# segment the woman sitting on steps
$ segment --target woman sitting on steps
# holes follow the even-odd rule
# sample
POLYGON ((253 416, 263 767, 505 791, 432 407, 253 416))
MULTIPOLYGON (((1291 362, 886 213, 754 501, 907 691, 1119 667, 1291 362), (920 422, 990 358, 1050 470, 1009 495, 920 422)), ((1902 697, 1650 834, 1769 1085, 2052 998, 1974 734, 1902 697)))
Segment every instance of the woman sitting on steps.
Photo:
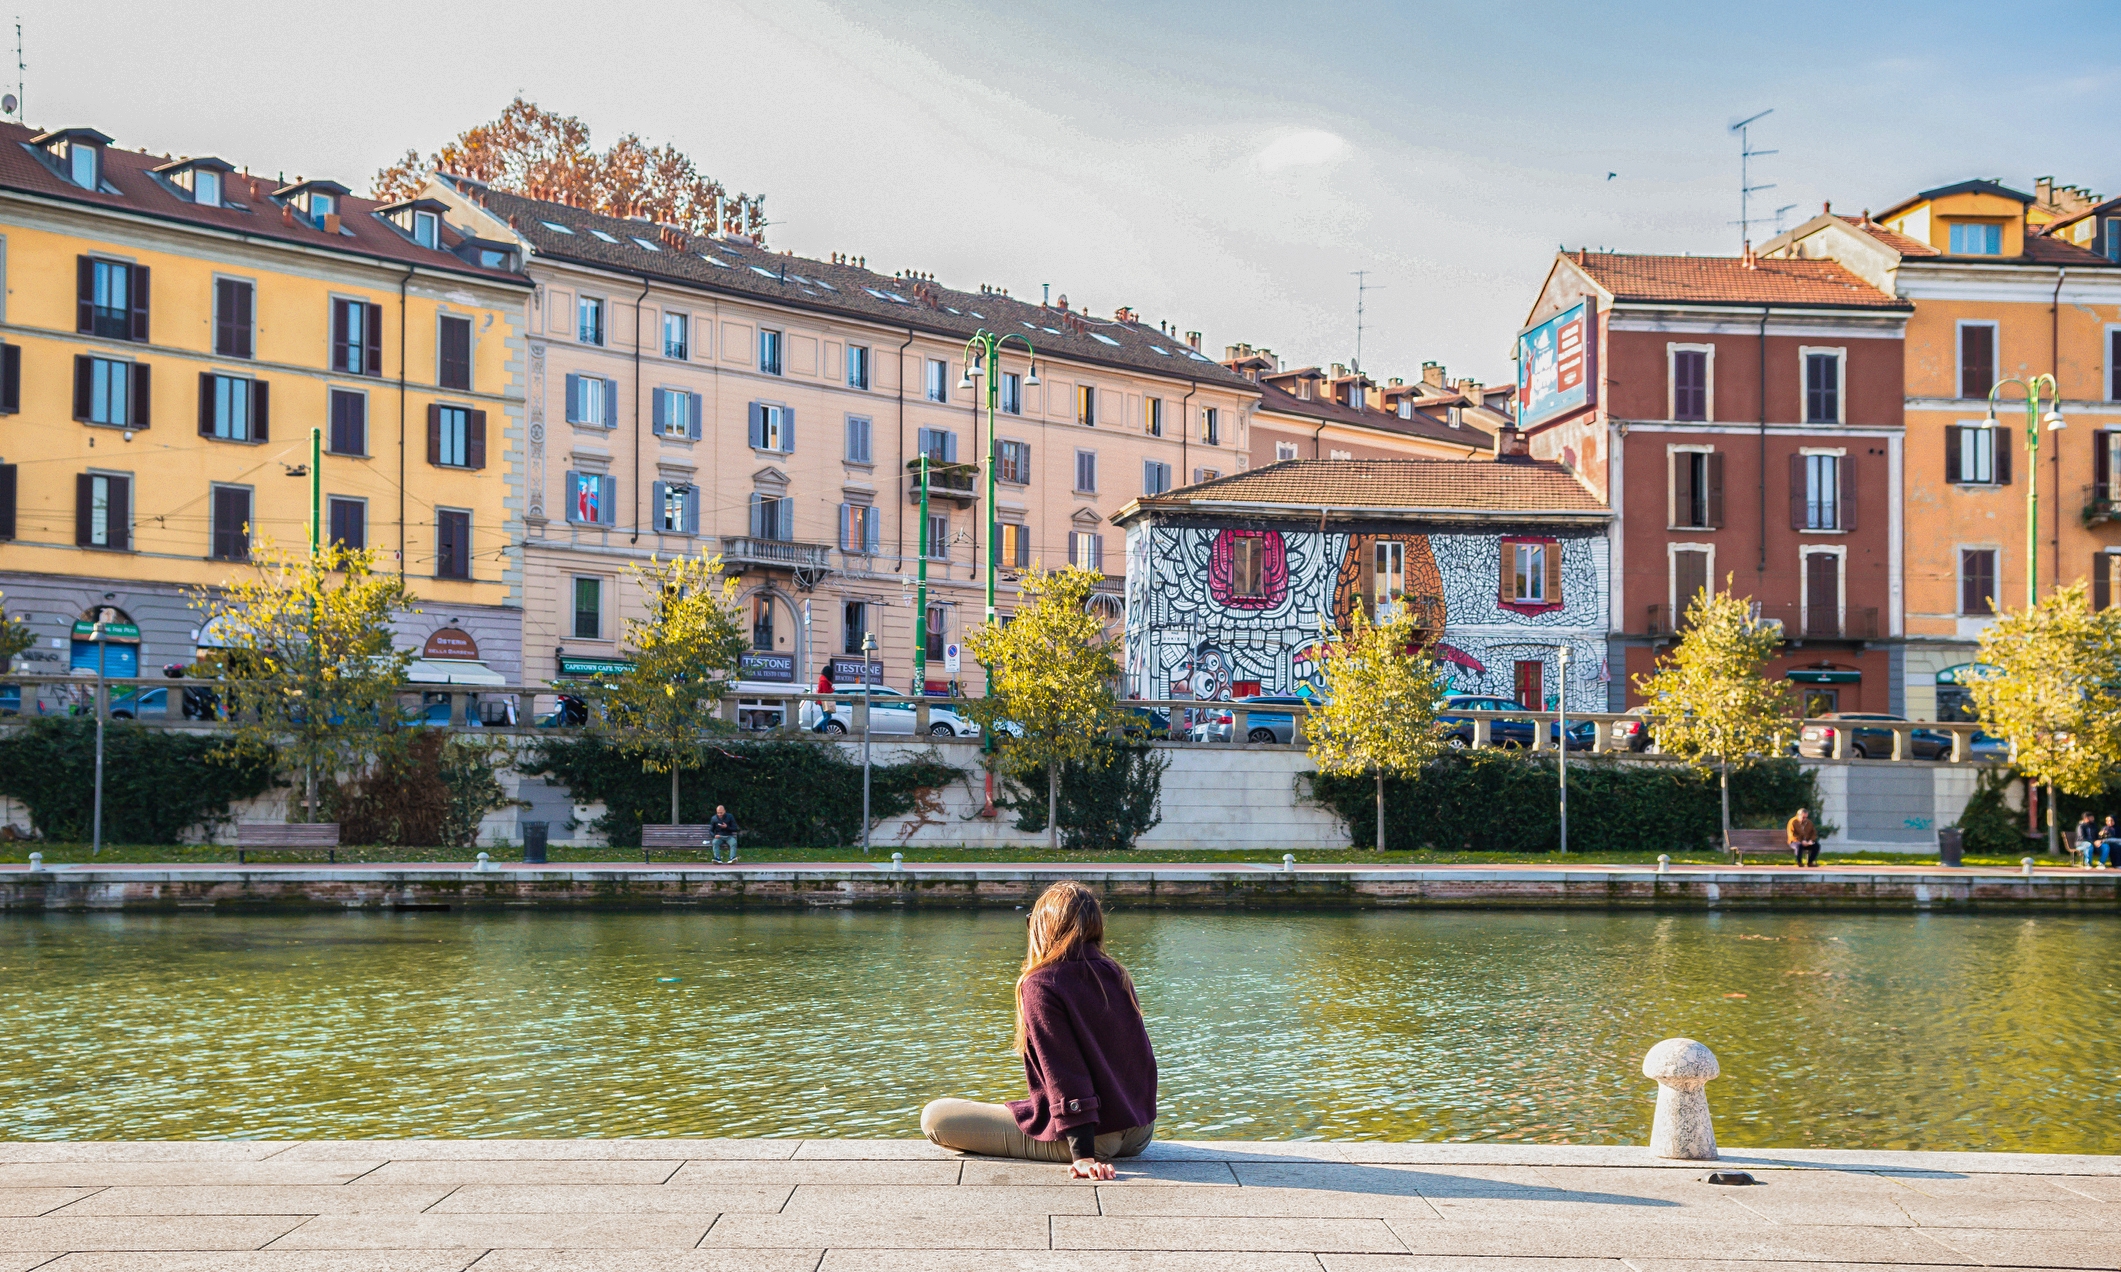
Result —
POLYGON ((1066 880, 1047 888, 1028 915, 1028 951, 1016 987, 1015 1050, 1023 1057, 1030 1096, 1003 1106, 948 1098, 929 1102, 920 1116, 923 1133, 932 1142, 964 1153, 1071 1164, 1071 1178, 1114 1179, 1113 1158, 1139 1155, 1152 1139, 1157 1081, 1155 1060, 1131 977, 1103 948, 1103 916, 1095 895, 1081 882, 1066 880))

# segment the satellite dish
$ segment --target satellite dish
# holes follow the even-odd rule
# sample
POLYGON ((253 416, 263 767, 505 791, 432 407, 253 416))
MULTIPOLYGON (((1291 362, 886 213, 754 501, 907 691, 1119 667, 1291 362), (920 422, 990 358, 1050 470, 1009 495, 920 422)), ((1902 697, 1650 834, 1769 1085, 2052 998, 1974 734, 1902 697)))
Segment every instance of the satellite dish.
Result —
POLYGON ((16 112, 18 104, 18 98, 13 94, 0 95, 0 112, 11 115, 16 112))

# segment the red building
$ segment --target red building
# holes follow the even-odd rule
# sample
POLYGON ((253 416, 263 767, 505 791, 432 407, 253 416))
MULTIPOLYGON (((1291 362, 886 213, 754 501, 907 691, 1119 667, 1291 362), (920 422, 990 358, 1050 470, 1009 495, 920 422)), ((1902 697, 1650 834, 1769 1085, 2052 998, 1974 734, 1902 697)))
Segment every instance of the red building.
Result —
POLYGON ((1632 684, 1671 643, 1689 599, 1704 587, 1735 590, 1782 624, 1787 641, 1769 671, 1805 687, 1808 712, 1900 710, 1903 660, 1901 509, 1903 334, 1911 307, 1831 261, 1578 252, 1558 255, 1518 340, 1518 416, 1534 457, 1558 460, 1576 470, 1613 508, 1609 702, 1618 710, 1641 701, 1632 684))

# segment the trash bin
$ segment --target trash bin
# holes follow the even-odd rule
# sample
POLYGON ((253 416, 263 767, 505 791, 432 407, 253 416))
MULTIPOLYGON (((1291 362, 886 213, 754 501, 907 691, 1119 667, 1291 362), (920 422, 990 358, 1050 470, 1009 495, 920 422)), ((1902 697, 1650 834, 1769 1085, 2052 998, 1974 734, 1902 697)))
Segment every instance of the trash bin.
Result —
POLYGON ((546 864, 549 823, 544 821, 526 821, 522 824, 523 840, 523 862, 530 864, 546 864))
POLYGON ((1962 840, 1960 828, 1955 827, 1943 827, 1937 831, 1940 865, 1946 867, 1960 867, 1962 863, 1962 840))

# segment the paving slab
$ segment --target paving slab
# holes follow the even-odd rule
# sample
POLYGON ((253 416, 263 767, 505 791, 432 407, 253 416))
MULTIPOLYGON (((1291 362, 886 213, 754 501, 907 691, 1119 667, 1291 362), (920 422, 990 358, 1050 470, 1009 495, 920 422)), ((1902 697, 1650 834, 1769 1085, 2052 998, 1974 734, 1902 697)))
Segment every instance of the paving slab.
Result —
POLYGON ((1745 1259, 1793 1262, 1847 1261, 1898 1264, 1975 1264, 1980 1261, 1939 1245, 1913 1229, 1824 1226, 1779 1226, 1692 1222, 1642 1223, 1599 1219, 1507 1221, 1485 1216, 1480 1220, 1449 1219, 1438 1222, 1391 1222, 1392 1229, 1410 1253, 1472 1257, 1534 1258, 1548 1256, 1674 1259, 1745 1259))
POLYGON ((748 1248, 835 1248, 996 1251, 1052 1248, 1047 1216, 997 1216, 877 1215, 837 1216, 732 1214, 721 1216, 700 1244, 705 1249, 748 1248))
MULTIPOLYGON (((1061 1175, 1064 1186, 1078 1188, 1158 1185, 1235 1187, 1239 1182, 1230 1163, 1207 1161, 1143 1161, 1137 1158, 1115 1162, 1116 1175, 1113 1181, 1074 1180, 1061 1175)), ((965 1157, 960 1182, 969 1186, 1016 1185, 1045 1185, 1055 1182, 1056 1168, 1050 1164, 965 1157)))
POLYGON ((1417 1193, 1344 1192, 1300 1187, 1210 1187, 1116 1188, 1108 1185, 1098 1189, 1102 1214, 1113 1216, 1309 1218, 1379 1218, 1434 1219, 1440 1216, 1427 1199, 1417 1193))
POLYGON ((349 1159, 408 1161, 430 1160, 539 1161, 669 1160, 707 1159, 786 1160, 804 1141, 797 1139, 672 1138, 564 1140, 519 1139, 310 1141, 283 1147, 275 1160, 326 1161, 349 1159))
POLYGON ((716 1214, 729 1212, 778 1213, 793 1190, 791 1186, 729 1186, 556 1184, 552 1185, 468 1185, 449 1191, 427 1210, 435 1214, 716 1214))
POLYGON ((680 1160, 576 1160, 542 1161, 528 1160, 424 1159, 387 1162, 360 1176, 354 1187, 417 1184, 660 1184, 671 1179, 685 1163, 680 1160))
POLYGON ((818 1272, 1318 1272, 1318 1259, 1307 1253, 1281 1252, 1235 1252, 1100 1251, 1091 1259, 1076 1251, 903 1251, 836 1249, 827 1252, 818 1272))
POLYGON ((56 1252, 0 1252, 0 1272, 31 1272, 31 1270, 50 1265, 54 1260, 62 1257, 56 1252))
MULTIPOLYGON (((156 1162, 257 1161, 276 1155, 292 1147, 291 1142, 257 1141, 0 1141, 0 1162, 156 1162)), ((369 1154, 370 1159, 379 1159, 379 1155, 369 1154)))
MULTIPOLYGON (((1326 1272, 1631 1272, 1641 1264, 1632 1265, 1617 1259, 1572 1258, 1467 1258, 1409 1255, 1324 1254, 1318 1257, 1326 1272)), ((1804 1272, 1818 1272, 1814 1265, 1806 1265, 1804 1272)))
POLYGON ((1934 1242, 1970 1262, 2002 1267, 2039 1267, 2093 1269, 2121 1269, 2121 1243, 2109 1232, 2089 1233, 1957 1228, 1924 1233, 1934 1242))
POLYGON ((163 1185, 155 1186, 120 1186, 92 1191, 58 1213, 68 1216, 157 1216, 349 1214, 415 1214, 431 1206, 451 1194, 447 1186, 271 1186, 163 1185))
POLYGON ((677 1251, 645 1250, 611 1251, 570 1249, 559 1251, 521 1250, 494 1250, 478 1262, 475 1272, 815 1272, 824 1250, 699 1250, 677 1251))
POLYGON ((321 1215, 278 1241, 275 1248, 325 1250, 449 1248, 636 1249, 689 1249, 697 1245, 715 1219, 715 1215, 426 1214, 394 1217, 388 1224, 353 1215, 321 1215))
POLYGON ((99 1191, 91 1187, 45 1187, 41 1188, 0 1188, 0 1217, 31 1217, 48 1213, 99 1191))
POLYGON ((933 1215, 943 1217, 1019 1216, 1041 1218, 1053 1215, 1099 1213, 1098 1190, 1058 1186, 1050 1175, 1044 1186, 1023 1185, 923 1187, 808 1184, 797 1186, 781 1213, 791 1216, 864 1217, 874 1215, 933 1215))
POLYGON ((200 1253, 184 1252, 71 1253, 40 1268, 35 1272, 463 1272, 488 1253, 484 1249, 433 1251, 260 1251, 200 1253))
POLYGON ((330 1185, 345 1184, 386 1164, 382 1159, 319 1163, 217 1160, 210 1157, 196 1162, 177 1160, 91 1162, 0 1163, 0 1187, 100 1187, 122 1185, 330 1185))
MULTIPOLYGON (((835 1183, 918 1186, 937 1186, 958 1183, 963 1169, 980 1163, 972 1160, 858 1161, 804 1159, 781 1161, 703 1160, 687 1161, 667 1182, 666 1186, 787 1185, 835 1183)), ((1023 1180, 1028 1183, 1050 1183, 1054 1167, 1042 1165, 1043 1177, 1023 1180)), ((1019 1166, 1027 1164, 1011 1162, 996 1165, 1019 1166)))
POLYGON ((281 1216, 145 1217, 47 1217, 0 1219, 0 1252, 41 1251, 224 1251, 256 1249, 304 1224, 306 1215, 281 1216))
POLYGON ((1107 1217, 1054 1219, 1053 1248, 1060 1250, 1104 1251, 1109 1250, 1368 1252, 1404 1252, 1406 1248, 1382 1218, 1341 1219, 1242 1217, 1107 1217))

